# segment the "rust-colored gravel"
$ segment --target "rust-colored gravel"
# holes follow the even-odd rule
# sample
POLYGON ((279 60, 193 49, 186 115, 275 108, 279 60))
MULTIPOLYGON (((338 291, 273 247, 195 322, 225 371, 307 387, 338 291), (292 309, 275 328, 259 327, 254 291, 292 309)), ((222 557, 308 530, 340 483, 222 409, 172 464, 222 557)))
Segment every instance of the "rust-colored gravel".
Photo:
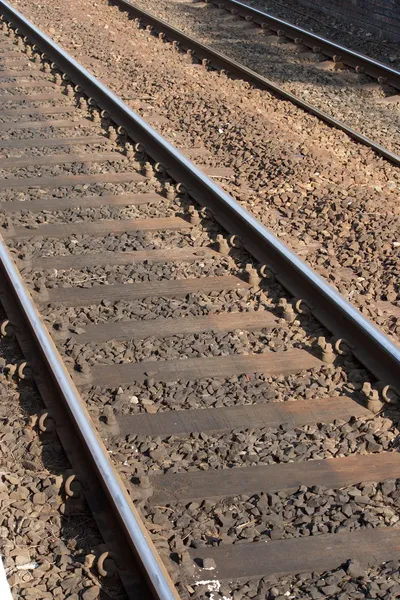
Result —
POLYGON ((221 181, 222 185, 281 238, 306 257, 307 261, 389 333, 400 337, 399 268, 399 250, 400 240, 398 196, 399 186, 399 170, 366 148, 356 144, 341 132, 332 129, 288 103, 274 98, 267 93, 252 89, 245 83, 231 80, 193 65, 169 45, 138 29, 126 14, 104 2, 77 0, 66 2, 45 0, 39 5, 27 0, 18 0, 15 5, 142 114, 166 117, 167 121, 155 127, 180 147, 203 146, 207 148, 207 155, 196 160, 201 166, 227 166, 232 168, 232 176, 221 181))
MULTIPOLYGON (((269 31, 264 31, 253 23, 244 21, 211 3, 176 0, 135 0, 138 5, 215 49, 235 59, 268 78, 290 92, 340 120, 400 155, 400 149, 398 132, 400 123, 398 103, 385 103, 385 97, 395 95, 396 91, 389 86, 379 86, 376 81, 366 75, 358 75, 352 69, 335 70, 332 60, 321 54, 314 54, 309 48, 297 46, 269 31)), ((332 30, 328 37, 339 43, 348 44, 351 48, 348 37, 343 39, 332 30)), ((266 11, 260 4, 263 0, 258 1, 256 8, 266 11)), ((385 56, 385 62, 389 62, 389 57, 385 56)), ((393 59, 397 55, 389 54, 393 59)))

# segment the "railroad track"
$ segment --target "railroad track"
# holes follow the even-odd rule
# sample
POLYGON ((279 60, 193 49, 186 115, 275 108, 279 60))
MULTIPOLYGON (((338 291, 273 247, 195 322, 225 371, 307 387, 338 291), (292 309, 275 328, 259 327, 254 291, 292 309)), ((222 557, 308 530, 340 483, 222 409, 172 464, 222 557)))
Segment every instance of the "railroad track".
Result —
MULTIPOLYGON (((2 335, 15 334, 28 363, 17 366, 19 378, 32 374, 48 409, 47 422, 53 421, 109 550, 100 557, 99 572, 105 577, 114 562, 129 597, 179 598, 170 578, 179 583, 179 596, 211 597, 213 593, 240 593, 231 580, 256 580, 267 593, 269 577, 330 570, 346 565, 342 578, 348 582, 361 569, 398 559, 397 500, 400 457, 397 451, 397 404, 400 385, 400 352, 396 346, 184 156, 6 2, 0 2, 3 23, 0 41, 1 153, 0 196, 3 220, 1 245, 1 300, 9 319, 2 324, 2 335), (328 505, 328 523, 315 508, 328 505), (371 517, 362 520, 367 506, 371 517)), ((201 148, 186 148, 185 155, 201 152, 201 148)))
MULTIPOLYGON (((340 77, 340 70, 343 65, 353 67, 359 76, 368 75, 379 81, 371 84, 372 79, 365 83, 365 89, 386 87, 391 90, 386 98, 379 98, 373 102, 397 103, 399 94, 392 92, 399 83, 399 73, 384 64, 344 48, 304 30, 291 26, 287 23, 237 2, 231 3, 227 0, 220 3, 195 3, 199 6, 206 4, 208 10, 225 31, 232 29, 234 35, 237 28, 241 31, 241 26, 248 28, 256 26, 262 33, 271 34, 263 37, 273 43, 288 42, 294 35, 298 43, 292 46, 297 56, 304 56, 307 63, 310 59, 317 63, 316 68, 337 71, 340 77), (329 61, 323 60, 324 55, 329 57, 334 51, 335 60, 329 61), (310 58, 308 44, 313 44, 310 58), (307 51, 299 54, 299 48, 307 51)), ((156 16, 129 0, 110 0, 110 3, 129 13, 138 27, 142 27, 157 35, 166 42, 172 42, 179 51, 186 52, 194 63, 202 64, 205 68, 217 69, 232 77, 236 77, 248 82, 256 88, 268 91, 279 98, 289 101, 333 127, 341 130, 360 143, 369 147, 395 164, 400 164, 400 159, 397 153, 367 136, 329 113, 252 69, 203 43, 156 16)), ((289 48, 290 44, 284 43, 285 48, 289 48)))
POLYGON ((400 73, 388 65, 345 47, 332 41, 264 12, 236 0, 219 0, 215 2, 209 1, 210 6, 222 9, 239 19, 256 24, 264 29, 267 35, 276 35, 282 42, 293 41, 300 51, 307 47, 316 55, 323 55, 332 59, 335 65, 328 64, 325 60, 320 66, 327 68, 333 67, 339 70, 345 66, 350 67, 360 74, 365 74, 373 78, 381 85, 385 84, 389 85, 396 90, 400 90, 400 73))

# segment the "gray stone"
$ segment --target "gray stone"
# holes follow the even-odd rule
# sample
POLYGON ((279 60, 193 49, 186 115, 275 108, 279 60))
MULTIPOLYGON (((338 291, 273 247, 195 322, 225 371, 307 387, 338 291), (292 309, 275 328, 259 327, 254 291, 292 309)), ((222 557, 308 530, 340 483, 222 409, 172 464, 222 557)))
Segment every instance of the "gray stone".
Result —
POLYGON ((100 591, 100 587, 98 586, 93 586, 91 587, 86 589, 82 594, 82 600, 95 600, 99 597, 100 591))
POLYGON ((364 577, 365 575, 365 569, 361 567, 359 561, 351 559, 346 566, 346 571, 348 575, 355 579, 364 577))

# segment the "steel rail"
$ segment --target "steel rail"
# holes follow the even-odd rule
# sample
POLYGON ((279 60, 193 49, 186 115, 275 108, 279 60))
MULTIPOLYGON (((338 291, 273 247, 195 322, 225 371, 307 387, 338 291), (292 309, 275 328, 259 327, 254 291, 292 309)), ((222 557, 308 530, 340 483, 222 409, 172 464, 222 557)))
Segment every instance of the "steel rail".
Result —
POLYGON ((267 90, 276 96, 289 101, 333 127, 343 131, 358 142, 369 147, 377 153, 395 164, 400 166, 400 156, 348 126, 344 123, 282 88, 270 80, 230 58, 212 49, 144 10, 134 5, 128 0, 108 0, 113 4, 125 9, 133 16, 139 19, 143 25, 152 27, 168 41, 177 41, 182 49, 193 50, 199 60, 207 59, 213 67, 224 71, 248 82, 260 89, 267 90))
POLYGON ((153 588, 155 598, 162 600, 175 600, 180 599, 166 571, 154 554, 155 550, 134 507, 127 497, 114 468, 92 424, 77 390, 41 318, 7 249, 2 236, 0 236, 0 261, 1 269, 11 287, 14 296, 24 317, 25 323, 35 338, 37 347, 53 380, 56 384, 63 401, 66 405, 73 420, 76 432, 84 442, 86 451, 90 455, 92 464, 95 468, 114 509, 125 529, 125 536, 133 546, 142 563, 153 588))
MULTIPOLYGON (((138 562, 151 590, 151 600, 179 600, 179 595, 139 515, 110 460, 107 451, 95 429, 81 397, 39 314, 18 270, 8 251, 2 236, 0 234, 0 297, 4 302, 7 314, 13 313, 15 320, 13 328, 22 348, 29 348, 29 358, 32 370, 39 389, 43 386, 43 380, 48 379, 45 395, 51 396, 51 390, 56 390, 57 398, 66 408, 63 419, 55 423, 62 428, 60 439, 65 438, 66 416, 77 437, 76 442, 84 452, 88 462, 108 500, 106 507, 100 498, 95 498, 94 502, 102 520, 111 523, 115 520, 119 528, 118 533, 124 542, 125 550, 131 553, 127 556, 133 560, 123 569, 128 572, 129 596, 150 599, 148 590, 130 581, 138 562)), ((13 10, 8 4, 0 2, 0 13, 8 19, 15 18, 24 29, 26 35, 41 38, 42 34, 20 14, 13 10)), ((85 479, 82 477, 82 485, 85 490, 85 479)), ((111 531, 110 540, 115 535, 111 531)), ((121 561, 126 562, 126 554, 121 561)), ((89 479, 94 477, 90 472, 89 479)), ((46 42, 51 43, 48 37, 46 42)))
POLYGON ((386 83, 400 90, 400 72, 392 68, 388 65, 357 52, 281 19, 242 3, 237 0, 206 0, 206 1, 226 10, 248 19, 264 27, 266 26, 284 36, 296 41, 296 43, 304 45, 313 49, 317 49, 321 53, 331 57, 337 57, 337 60, 361 72, 377 79, 383 78, 382 83, 386 83))
POLYGON ((296 297, 304 300, 312 309, 313 313, 336 337, 349 340, 355 355, 378 379, 400 390, 400 351, 383 332, 364 316, 330 285, 318 275, 284 244, 228 194, 217 185, 131 109, 76 61, 4 0, 0 0, 0 6, 4 15, 20 29, 21 33, 31 39, 77 84, 103 109, 108 111, 115 123, 122 127, 132 139, 143 145, 147 153, 156 161, 162 164, 173 180, 181 183, 198 203, 211 209, 217 221, 229 232, 239 235, 245 247, 260 263, 268 265, 273 271, 278 281, 296 297))
MULTIPOLYGON (((153 593, 152 598, 159 600, 180 600, 176 590, 155 550, 136 510, 126 493, 84 406, 83 402, 38 312, 17 268, 8 251, 2 236, 0 236, 0 270, 23 317, 25 328, 17 324, 20 322, 12 323, 19 341, 19 332, 25 337, 24 330, 28 329, 33 337, 38 351, 45 364, 46 370, 59 392, 58 396, 66 406, 75 431, 84 444, 84 449, 98 475, 102 488, 106 491, 110 504, 124 529, 124 537, 134 550, 135 559, 139 558, 151 585, 153 593)), ((42 379, 45 374, 33 368, 34 375, 42 379)), ((126 566, 128 570, 134 568, 135 562, 126 566)), ((3 281, 0 297, 5 294, 3 281)), ((84 479, 81 483, 85 489, 84 479)), ((65 428, 65 421, 61 424, 65 428)), ((107 518, 111 517, 109 512, 107 518)))

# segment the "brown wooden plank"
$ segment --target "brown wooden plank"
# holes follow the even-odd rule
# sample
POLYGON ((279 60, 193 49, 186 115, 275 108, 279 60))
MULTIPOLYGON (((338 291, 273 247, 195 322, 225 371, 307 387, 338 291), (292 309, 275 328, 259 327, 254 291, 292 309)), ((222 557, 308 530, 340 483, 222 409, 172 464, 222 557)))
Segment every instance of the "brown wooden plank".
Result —
POLYGON ((38 108, 27 107, 7 109, 0 109, 0 118, 7 116, 16 116, 29 114, 31 116, 36 116, 54 114, 61 114, 66 113, 70 114, 78 112, 74 106, 50 106, 46 107, 42 107, 38 108))
MULTIPOLYGON (((0 98, 2 103, 11 102, 21 102, 19 103, 28 102, 45 101, 60 100, 62 97, 65 101, 65 96, 61 93, 56 91, 53 93, 25 94, 0 94, 0 98)), ((7 84, 7 87, 15 87, 15 84, 7 84)), ((35 84, 35 86, 29 86, 32 87, 40 87, 36 84, 39 82, 30 82, 35 84)), ((5 87, 5 84, 0 84, 0 89, 5 87)), ((51 84, 51 82, 47 82, 47 84, 51 84)))
MULTIPOLYGON (((19 57, 14 55, 13 57, 8 59, 9 60, 4 60, 2 54, 0 65, 0 75, 3 76, 4 71, 7 69, 17 67, 27 67, 28 69, 32 67, 32 63, 27 61, 26 57, 22 56, 19 57)), ((25 72, 29 73, 33 73, 39 75, 39 77, 43 77, 44 73, 38 70, 30 70, 25 72)))
MULTIPOLYGON (((25 54, 23 54, 20 52, 14 52, 12 58, 10 62, 12 62, 18 64, 23 64, 31 66, 33 65, 32 59, 25 54)), ((0 61, 1 59, 0 65, 4 65, 8 64, 9 61, 3 59, 7 58, 7 54, 1 53, 0 54, 0 61)))
MULTIPOLYGON (((382 452, 378 454, 355 455, 346 457, 250 467, 238 467, 220 470, 196 471, 175 474, 169 473, 151 476, 154 493, 152 500, 155 504, 182 501, 196 501, 208 498, 218 498, 229 497, 241 494, 270 493, 281 491, 295 491, 302 485, 308 486, 321 485, 333 489, 368 481, 378 482, 387 479, 400 477, 400 452, 382 452)), ((353 410, 357 413, 357 404, 353 401, 353 410)))
POLYGON ((128 160, 121 152, 93 152, 91 153, 77 153, 75 154, 71 153, 57 154, 41 156, 18 157, 16 158, 2 159, 0 165, 2 169, 24 168, 30 166, 48 166, 65 164, 78 163, 105 162, 121 161, 124 162, 128 160))
MULTIPOLYGON (((74 208, 101 207, 102 206, 137 206, 162 202, 166 199, 155 193, 146 193, 142 194, 121 194, 119 195, 105 194, 101 196, 70 197, 56 198, 52 197, 35 199, 28 201, 22 201, 18 200, 2 203, 0 208, 8 213, 18 212, 22 210, 29 210, 30 212, 53 211, 64 210, 74 208)), ((70 257, 73 262, 72 264, 76 264, 77 256, 73 255, 70 257)), ((69 257, 53 257, 55 261, 70 258, 69 257)), ((80 257, 84 261, 86 256, 90 259, 90 255, 85 255, 80 257)), ((98 264, 94 261, 93 265, 98 264)), ((132 255, 136 255, 135 251, 132 255)), ((130 253, 122 253, 127 255, 130 253)))
POLYGON ((245 289, 250 288, 249 284, 234 276, 223 276, 219 277, 212 277, 157 281, 141 283, 106 285, 98 285, 87 288, 58 288, 48 289, 40 293, 38 301, 61 303, 70 306, 76 306, 98 304, 103 300, 129 300, 133 301, 153 297, 183 297, 192 293, 202 293, 221 292, 225 290, 245 289))
POLYGON ((152 414, 147 413, 132 415, 126 414, 117 416, 119 435, 137 434, 151 436, 187 435, 191 433, 204 432, 208 433, 228 431, 240 428, 261 428, 265 427, 276 428, 285 422, 293 427, 317 423, 330 423, 337 419, 347 420, 353 416, 358 417, 366 416, 370 414, 368 410, 347 397, 334 397, 315 400, 302 400, 291 402, 275 402, 238 406, 191 410, 170 410, 152 414))
POLYGON ((32 70, 20 71, 8 70, 4 69, 0 69, 0 79, 5 78, 12 78, 14 79, 25 78, 33 76, 39 76, 39 78, 43 77, 43 74, 39 71, 32 70))
POLYGON ((52 127, 57 128, 69 128, 85 126, 92 126, 93 124, 88 119, 81 118, 74 120, 56 120, 58 119, 39 121, 24 121, 16 122, 0 123, 0 131, 16 130, 27 129, 40 129, 52 127))
POLYGON ((322 365, 321 361, 304 350, 293 349, 285 352, 268 352, 259 354, 218 356, 214 357, 187 359, 178 359, 169 361, 161 360, 136 363, 130 363, 94 366, 92 370, 92 381, 96 382, 96 385, 113 387, 121 385, 127 385, 137 382, 142 382, 151 377, 159 381, 197 380, 208 377, 229 377, 237 375, 260 372, 269 375, 288 375, 322 365))
POLYGON ((8 50, 6 51, 0 52, 0 59, 2 60, 5 58, 11 57, 14 58, 20 56, 20 54, 18 51, 8 50))
POLYGON ((54 189, 60 187, 66 187, 80 185, 106 183, 126 183, 138 181, 142 181, 144 177, 138 173, 134 172, 122 172, 118 173, 104 173, 92 175, 65 175, 50 177, 18 178, 11 178, 0 180, 0 189, 28 189, 37 187, 42 188, 50 188, 54 189))
MULTIPOLYGON (((25 54, 19 51, 20 52, 13 52, 12 57, 13 55, 12 62, 18 62, 23 63, 23 64, 32 66, 33 63, 31 58, 25 54)), ((8 62, 3 59, 7 57, 7 52, 5 55, 4 52, 0 52, 0 58, 1 62, 0 64, 5 64, 8 62)))
POLYGON ((232 168, 222 167, 204 167, 203 169, 206 174, 210 177, 215 178, 219 178, 228 179, 232 178, 234 174, 234 170, 232 168))
POLYGON ((33 66, 33 62, 31 60, 26 54, 22 54, 21 52, 15 53, 15 51, 12 55, 11 60, 5 60, 3 59, 8 58, 6 52, 6 54, 2 53, 0 53, 0 61, 1 59, 0 65, 2 66, 6 66, 11 63, 16 65, 23 64, 31 67, 33 66))
POLYGON ((191 159, 201 157, 208 156, 209 152, 207 148, 203 147, 201 147, 187 148, 185 147, 180 149, 180 152, 186 156, 191 159))
MULTIPOLYGON (((14 89, 31 88, 50 87, 55 89, 56 85, 52 82, 48 80, 44 79, 41 81, 35 81, 13 82, 0 82, 0 89, 9 89, 16 88, 14 89)), ((62 93, 58 93, 58 97, 62 97, 62 93)), ((11 95, 6 95, 7 99, 9 99, 11 95)), ((3 99, 3 96, 1 94, 0 99, 3 99)))
POLYGON ((93 153, 78 154, 68 153, 39 156, 19 157, 16 158, 2 159, 0 165, 2 169, 22 168, 30 166, 47 166, 63 164, 100 162, 127 161, 126 156, 119 152, 91 152, 93 153))
MULTIPOLYGON (((7 57, 7 53, 0 53, 0 60, 1 58, 0 66, 8 66, 9 64, 22 65, 22 64, 26 66, 33 67, 33 63, 29 57, 25 54, 17 53, 13 53, 10 60, 3 60, 11 57, 7 57)), ((40 72, 38 68, 38 72, 40 72)))
POLYGON ((25 58, 19 59, 15 56, 14 58, 10 58, 6 61, 0 62, 0 77, 19 77, 21 72, 25 76, 37 75, 40 78, 44 77, 44 73, 39 70, 31 69, 32 66, 25 58), (24 68, 27 70, 14 70, 17 69, 21 69, 24 68))
POLYGON ((99 136, 86 136, 82 135, 77 137, 53 138, 46 138, 42 137, 29 139, 5 140, 0 140, 0 149, 20 149, 52 147, 72 147, 76 145, 80 145, 103 144, 106 140, 106 138, 99 136))
POLYGON ((67 223, 47 223, 41 224, 34 229, 22 226, 8 229, 4 231, 3 237, 7 237, 28 238, 42 236, 54 238, 63 238, 78 235, 88 235, 99 236, 116 233, 114 234, 142 231, 179 230, 192 228, 191 224, 180 217, 163 217, 161 218, 131 219, 120 220, 112 219, 102 220, 91 222, 67 223))
POLYGON ((281 540, 266 543, 262 542, 226 545, 188 550, 193 559, 213 558, 216 564, 216 570, 207 571, 197 568, 192 581, 231 580, 267 577, 273 575, 285 575, 299 573, 323 572, 337 568, 351 559, 355 559, 365 567, 378 565, 383 562, 400 559, 400 537, 398 528, 390 527, 381 527, 373 529, 363 529, 349 533, 327 534, 281 540))
POLYGON ((219 254, 212 249, 205 247, 196 248, 187 247, 183 248, 178 248, 158 250, 140 250, 129 252, 104 252, 96 254, 71 255, 61 256, 39 257, 20 262, 22 266, 28 266, 37 269, 55 269, 59 270, 66 269, 73 269, 78 270, 83 268, 113 265, 127 265, 145 261, 153 263, 163 263, 171 261, 176 261, 191 262, 199 259, 215 257, 219 254))
POLYGON ((161 318, 139 321, 135 320, 104 323, 91 325, 86 325, 84 333, 71 335, 80 343, 100 342, 113 339, 118 340, 138 340, 153 336, 158 337, 166 337, 174 335, 186 335, 208 331, 221 332, 227 332, 241 329, 249 331, 267 328, 271 329, 278 324, 277 318, 271 313, 265 310, 258 311, 248 311, 232 313, 211 314, 199 317, 161 318))

